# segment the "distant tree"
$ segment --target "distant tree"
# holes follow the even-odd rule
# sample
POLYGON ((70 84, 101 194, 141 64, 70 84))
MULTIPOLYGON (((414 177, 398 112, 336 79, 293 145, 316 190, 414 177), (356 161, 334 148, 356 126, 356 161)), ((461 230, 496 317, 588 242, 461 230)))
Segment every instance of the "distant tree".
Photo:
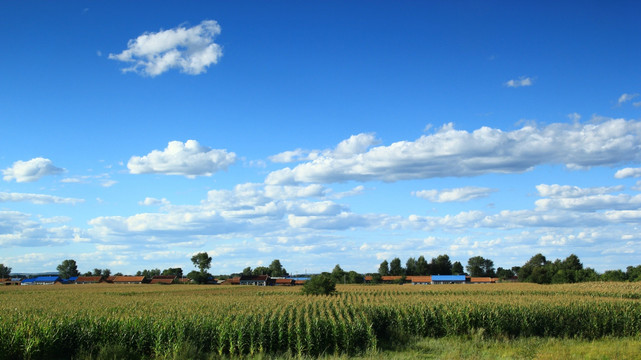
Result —
POLYGON ((209 279, 210 275, 207 272, 203 273, 202 272, 193 270, 195 271, 192 271, 187 274, 187 278, 198 284, 206 284, 209 279))
POLYGON ((113 275, 115 276, 123 276, 123 273, 122 272, 118 272, 113 275))
POLYGON ((104 270, 103 268, 101 275, 105 277, 107 277, 111 276, 111 270, 109 268, 105 268, 104 270))
POLYGON ((601 282, 602 281, 626 281, 627 279, 626 273, 619 269, 620 270, 608 270, 603 273, 600 277, 601 282))
POLYGON ((276 259, 272 261, 272 262, 269 266, 270 272, 270 276, 275 277, 282 277, 287 275, 287 270, 283 267, 278 259, 276 259))
POLYGON ((415 275, 419 275, 417 272, 417 262, 415 258, 411 257, 409 257, 406 262, 405 273, 409 276, 415 275))
POLYGON ((492 260, 484 258, 480 256, 476 256, 468 259, 468 264, 466 267, 468 274, 473 277, 482 277, 480 276, 489 277, 495 277, 496 275, 494 268, 494 265, 492 260))
POLYGON ((374 273, 376 274, 372 274, 372 277, 371 284, 378 284, 382 283, 382 279, 380 274, 378 273, 374 273))
POLYGON ((111 270, 109 269, 100 269, 96 268, 90 273, 85 273, 90 275, 84 275, 87 276, 103 276, 107 277, 110 276, 111 272, 111 270))
POLYGON ((270 270, 268 267, 261 266, 254 268, 254 269, 252 273, 254 276, 263 275, 270 275, 270 270))
POLYGON ((66 259, 68 260, 64 260, 60 265, 56 266, 60 277, 64 279, 67 279, 71 277, 79 276, 80 273, 78 271, 76 261, 72 259, 66 259))
POLYGON ((90 271, 86 271, 88 272, 82 273, 82 276, 93 276, 93 273, 90 271))
POLYGON ((389 265, 386 259, 380 265, 378 271, 379 275, 384 276, 388 276, 390 273, 389 265))
POLYGON ((161 275, 165 276, 169 276, 173 275, 178 277, 179 278, 183 277, 183 272, 182 268, 169 268, 162 271, 161 275))
POLYGON ((208 252, 200 252, 192 257, 191 260, 195 267, 197 267, 202 274, 206 274, 208 269, 209 270, 211 266, 212 258, 206 253, 208 252))
POLYGON ((641 281, 641 265, 637 265, 639 266, 628 266, 626 269, 626 275, 629 281, 641 281))
POLYGON ((576 272, 576 281, 579 282, 591 282, 598 281, 599 277, 599 274, 593 269, 588 267, 576 272))
POLYGON ((421 255, 417 260, 416 263, 416 275, 421 275, 425 276, 431 274, 430 269, 429 263, 426 261, 425 257, 421 255))
POLYGON ((496 272, 496 274, 498 278, 503 280, 508 279, 510 279, 515 276, 515 272, 510 269, 505 269, 501 267, 499 267, 496 272))
POLYGON ((347 282, 351 284, 359 284, 364 283, 364 276, 361 274, 357 272, 352 270, 347 273, 347 282))
POLYGON ((161 273, 160 269, 156 268, 157 269, 153 269, 149 270, 145 269, 136 273, 136 276, 143 276, 146 278, 152 278, 152 277, 160 275, 161 273))
POLYGON ((532 282, 542 284, 547 284, 551 282, 552 273, 550 274, 550 267, 551 263, 545 258, 545 256, 539 253, 535 255, 519 269, 518 276, 520 281, 527 282, 532 282))
POLYGON ((346 280, 346 272, 341 268, 339 264, 337 264, 332 271, 331 276, 337 284, 338 283, 344 283, 346 280))
POLYGON ((398 257, 393 259, 390 263, 390 267, 389 271, 390 275, 395 276, 399 276, 404 275, 405 272, 401 265, 401 261, 398 257))
POLYGON ((457 261, 452 264, 452 274, 455 275, 463 275, 465 274, 462 263, 458 261, 457 261))
POLYGON ((583 265, 576 254, 570 254, 562 263, 562 268, 565 270, 576 271, 581 270, 583 269, 583 265))
POLYGON ((245 276, 251 276, 253 273, 251 267, 250 268, 249 266, 244 269, 243 268, 242 275, 245 276))
POLYGON ((336 292, 336 284, 334 280, 329 276, 323 275, 315 275, 309 280, 304 283, 302 290, 303 294, 312 295, 328 295, 332 294, 336 292))
POLYGON ((0 278, 9 278, 12 270, 11 267, 8 267, 3 264, 0 264, 0 278))
POLYGON ((432 259, 430 266, 432 275, 452 275, 452 264, 448 255, 444 254, 432 259))

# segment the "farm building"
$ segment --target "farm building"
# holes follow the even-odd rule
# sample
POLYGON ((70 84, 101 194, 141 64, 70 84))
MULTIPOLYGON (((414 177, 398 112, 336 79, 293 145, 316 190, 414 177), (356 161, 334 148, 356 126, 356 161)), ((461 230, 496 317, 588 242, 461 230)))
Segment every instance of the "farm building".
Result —
POLYGON ((263 286, 272 285, 269 283, 271 283, 270 279, 268 275, 260 275, 256 276, 241 276, 239 280, 241 286, 242 285, 248 285, 263 286))
POLYGON ((0 279, 0 285, 20 285, 21 281, 21 279, 19 278, 2 278, 4 279, 0 279))
POLYGON ((489 283, 496 283, 498 280, 498 278, 486 277, 471 277, 470 279, 470 283, 474 284, 489 283))
POLYGON ((160 275, 156 276, 153 276, 150 283, 153 284, 171 284, 177 279, 177 275, 170 275, 162 276, 164 275, 160 275))
POLYGON ((279 286, 290 286, 294 285, 295 281, 296 280, 284 278, 280 278, 278 279, 273 279, 275 280, 274 285, 279 286))
POLYGON ((116 276, 113 281, 114 284, 140 284, 145 283, 146 280, 144 276, 116 276))
POLYGON ((432 280, 432 277, 430 276, 412 276, 410 277, 409 277, 412 284, 415 285, 424 285, 431 284, 432 280))
POLYGON ((104 281, 104 278, 101 276, 80 276, 76 279, 75 283, 78 284, 83 284, 100 283, 104 281))
POLYGON ((466 281, 466 276, 464 275, 432 275, 431 278, 431 283, 434 284, 464 284, 466 281))
POLYGON ((229 278, 225 280, 220 284, 222 285, 240 285, 240 277, 235 277, 233 278, 229 278))

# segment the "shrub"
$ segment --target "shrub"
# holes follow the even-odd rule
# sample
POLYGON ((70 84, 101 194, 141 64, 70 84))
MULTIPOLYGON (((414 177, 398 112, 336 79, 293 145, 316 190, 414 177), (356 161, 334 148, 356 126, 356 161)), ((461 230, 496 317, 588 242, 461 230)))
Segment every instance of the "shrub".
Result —
POLYGON ((318 276, 313 276, 310 280, 306 281, 304 285, 302 290, 304 294, 313 295, 328 295, 332 294, 336 292, 336 285, 335 281, 331 277, 323 275, 316 275, 318 276))

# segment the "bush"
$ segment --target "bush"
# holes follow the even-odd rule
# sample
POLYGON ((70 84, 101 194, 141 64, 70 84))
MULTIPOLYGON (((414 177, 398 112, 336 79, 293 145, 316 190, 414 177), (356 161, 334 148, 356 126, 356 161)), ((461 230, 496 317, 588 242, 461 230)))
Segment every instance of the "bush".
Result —
POLYGON ((316 275, 318 276, 313 276, 310 280, 306 281, 304 285, 302 290, 303 294, 312 295, 328 295, 332 294, 336 292, 336 284, 334 280, 329 276, 321 275, 316 275))

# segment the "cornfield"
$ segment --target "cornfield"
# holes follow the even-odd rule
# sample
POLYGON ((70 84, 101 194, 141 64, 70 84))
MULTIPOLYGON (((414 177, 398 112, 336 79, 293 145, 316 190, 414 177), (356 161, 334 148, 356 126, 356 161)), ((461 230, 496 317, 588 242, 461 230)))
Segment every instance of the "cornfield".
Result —
POLYGON ((107 345, 117 345, 151 358, 174 353, 185 344, 193 345, 200 352, 224 355, 269 354, 288 353, 294 355, 355 354, 377 349, 381 342, 400 337, 437 337, 468 334, 481 330, 485 336, 522 337, 532 336, 594 339, 607 336, 639 336, 641 332, 641 283, 586 283, 572 285, 544 286, 529 284, 449 285, 413 286, 409 285, 339 286, 336 296, 303 296, 298 288, 275 287, 265 288, 232 286, 154 285, 85 285, 0 287, 0 359, 26 359, 71 357, 80 349, 90 349, 107 345))

